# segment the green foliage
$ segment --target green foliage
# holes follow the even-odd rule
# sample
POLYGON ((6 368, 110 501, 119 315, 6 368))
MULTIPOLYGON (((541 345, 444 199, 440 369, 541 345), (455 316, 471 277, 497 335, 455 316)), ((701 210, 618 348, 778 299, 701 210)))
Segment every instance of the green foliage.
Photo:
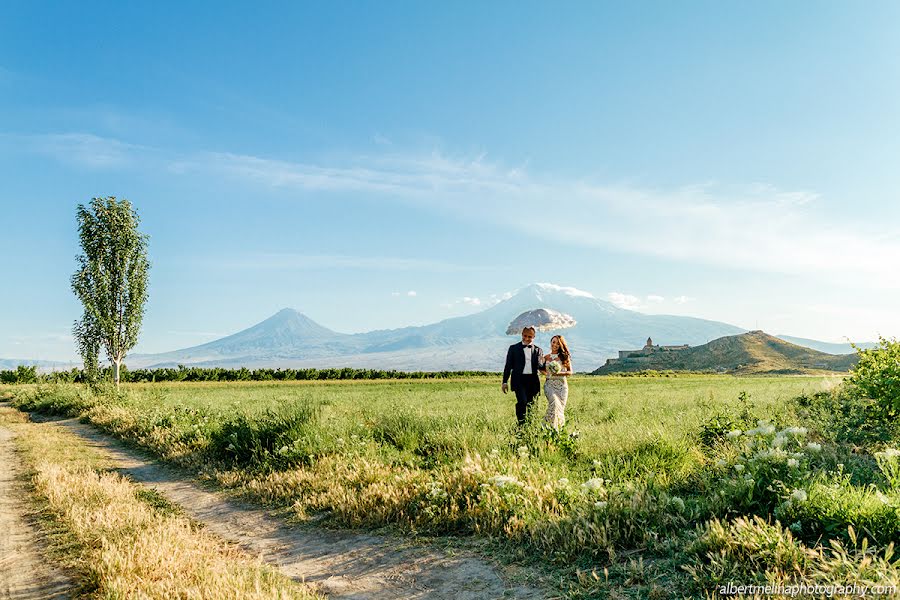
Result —
POLYGON ((900 343, 895 339, 888 340, 880 336, 877 347, 870 349, 857 349, 859 360, 857 364, 853 369, 847 381, 862 395, 874 399, 889 418, 893 418, 900 414, 900 343))
MULTIPOLYGON (((122 382, 142 383, 187 382, 291 381, 358 380, 421 380, 479 377, 500 374, 486 371, 418 371, 414 372, 389 370, 342 368, 324 369, 281 369, 263 368, 250 370, 246 368, 231 369, 215 367, 211 368, 178 366, 174 368, 140 369, 130 370, 122 363, 119 374, 122 382)), ((93 383, 114 378, 114 369, 110 367, 98 368, 93 374, 85 369, 75 369, 38 374, 33 378, 19 381, 16 370, 0 370, 0 383, 93 383)))
POLYGON ((39 379, 36 366, 30 366, 20 365, 14 370, 6 370, 0 371, 0 383, 7 384, 29 384, 38 383, 39 379))
POLYGON ((771 584, 789 586, 807 585, 868 586, 871 590, 898 585, 900 575, 892 544, 880 551, 869 543, 867 538, 857 536, 853 527, 846 528, 846 543, 835 539, 827 546, 809 547, 795 538, 791 531, 778 521, 771 522, 755 515, 749 518, 741 517, 728 521, 714 519, 698 528, 699 535, 696 541, 688 547, 690 561, 684 568, 692 576, 694 593, 708 595, 713 588, 721 592, 715 597, 731 595, 721 589, 728 584, 771 584))
POLYGON ((741 391, 738 397, 738 407, 736 411, 733 407, 728 406, 712 415, 701 424, 698 434, 698 439, 703 446, 711 448, 725 440, 728 432, 750 428, 755 419, 754 412, 755 408, 746 391, 741 391))
MULTIPOLYGON (((265 502, 289 508, 302 518, 317 514, 335 524, 354 527, 394 527, 415 533, 488 536, 505 552, 586 573, 608 566, 610 581, 601 574, 592 597, 610 593, 609 584, 644 586, 661 576, 678 597, 693 595, 728 576, 764 581, 774 576, 814 581, 894 573, 882 546, 899 537, 900 495, 894 490, 892 465, 878 459, 873 448, 849 447, 801 427, 784 427, 803 410, 807 419, 844 406, 827 398, 814 406, 784 399, 800 394, 811 399, 828 381, 811 378, 736 378, 728 376, 680 376, 676 378, 574 378, 565 428, 558 433, 542 425, 540 405, 524 428, 516 427, 512 397, 500 395, 496 376, 471 379, 279 382, 275 371, 265 382, 134 384, 117 393, 111 385, 96 394, 83 386, 9 386, 15 404, 28 409, 79 415, 105 430, 265 502), (849 536, 848 525, 868 537, 867 564, 849 536), (765 420, 748 429, 745 422, 776 414, 779 427, 765 420), (804 561, 796 553, 821 552, 822 560, 804 561), (837 462, 846 463, 848 472, 832 472, 837 462), (691 570, 678 575, 675 571, 686 562, 691 570), (682 587, 688 576, 696 587, 682 587)), ((635 587, 631 597, 647 597, 649 587, 635 587)))
POLYGON ((824 440, 840 444, 849 444, 863 446, 871 446, 887 442, 895 437, 898 431, 898 422, 892 418, 887 418, 878 401, 861 395, 845 385, 832 390, 800 395, 793 399, 793 403, 799 416, 812 427, 824 440))
POLYGON ((92 198, 89 206, 77 205, 79 237, 82 253, 77 258, 78 268, 71 278, 72 289, 83 305, 83 316, 74 326, 73 332, 90 380, 94 380, 97 369, 99 348, 105 349, 107 357, 115 368, 115 383, 119 384, 119 368, 126 354, 137 342, 147 298, 149 262, 147 258, 147 236, 138 231, 139 217, 129 201, 110 198, 92 198))
POLYGON ((219 430, 213 433, 209 441, 209 449, 212 457, 230 462, 235 465, 259 468, 286 468, 299 464, 309 464, 326 451, 328 439, 319 426, 321 410, 317 404, 307 401, 295 401, 265 410, 264 414, 253 416, 239 414, 225 421, 219 430))

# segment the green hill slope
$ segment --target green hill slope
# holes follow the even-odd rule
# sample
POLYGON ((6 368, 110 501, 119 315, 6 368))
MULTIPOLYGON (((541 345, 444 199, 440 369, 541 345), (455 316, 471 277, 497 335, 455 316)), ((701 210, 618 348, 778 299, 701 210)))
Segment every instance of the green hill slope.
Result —
POLYGON ((660 351, 644 356, 622 359, 612 359, 593 373, 602 374, 648 370, 722 371, 745 374, 756 373, 807 373, 825 371, 848 371, 856 362, 857 354, 832 355, 791 343, 757 330, 737 335, 723 337, 713 340, 706 344, 679 351, 660 351))

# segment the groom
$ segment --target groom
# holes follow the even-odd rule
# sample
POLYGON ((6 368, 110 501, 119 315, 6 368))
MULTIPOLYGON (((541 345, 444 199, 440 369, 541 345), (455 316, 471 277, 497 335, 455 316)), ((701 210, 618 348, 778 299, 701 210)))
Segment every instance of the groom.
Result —
POLYGON ((511 375, 511 386, 516 396, 516 415, 520 425, 524 423, 527 412, 540 392, 540 382, 538 372, 538 366, 542 357, 542 349, 532 344, 535 334, 535 327, 525 327, 522 332, 522 341, 509 347, 503 374, 502 391, 505 395, 509 388, 508 382, 511 375))

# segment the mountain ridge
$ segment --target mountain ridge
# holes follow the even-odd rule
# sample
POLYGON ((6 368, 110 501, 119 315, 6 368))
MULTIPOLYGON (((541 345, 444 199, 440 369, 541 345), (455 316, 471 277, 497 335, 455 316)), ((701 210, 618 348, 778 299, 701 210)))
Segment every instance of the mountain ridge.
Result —
MULTIPOLYGON (((577 322, 573 328, 560 331, 568 341, 577 371, 593 370, 623 349, 636 348, 649 336, 663 344, 701 345, 720 337, 742 333, 747 330, 726 323, 695 317, 647 314, 622 308, 582 290, 548 283, 534 283, 524 287, 493 305, 473 314, 447 318, 431 324, 355 333, 340 333, 323 326, 299 311, 287 308, 256 324, 214 341, 165 353, 133 355, 127 359, 128 367, 172 367, 180 364, 210 367, 281 367, 288 368, 339 367, 378 368, 404 370, 501 370, 507 347, 517 339, 504 333, 508 324, 523 311, 539 308, 548 308, 573 316, 577 322)), ((544 347, 548 346, 550 334, 540 332, 536 341, 544 347)))
POLYGON ((648 350, 641 351, 632 356, 609 360, 592 373, 597 375, 645 370, 710 371, 750 374, 772 373, 801 374, 829 371, 848 371, 856 362, 856 354, 833 355, 788 342, 759 330, 748 332, 716 339, 702 345, 674 351, 648 350))

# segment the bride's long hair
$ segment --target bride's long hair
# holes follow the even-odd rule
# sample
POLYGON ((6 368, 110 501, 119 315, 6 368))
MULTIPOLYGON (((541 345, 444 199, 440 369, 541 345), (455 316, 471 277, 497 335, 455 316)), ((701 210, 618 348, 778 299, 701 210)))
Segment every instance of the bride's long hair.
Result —
MULTIPOLYGON (((561 362, 566 370, 571 370, 571 360, 570 362, 571 355, 569 349, 563 336, 561 335, 554 335, 558 343, 558 354, 561 362)), ((551 339, 551 352, 552 350, 552 337, 551 339)))

